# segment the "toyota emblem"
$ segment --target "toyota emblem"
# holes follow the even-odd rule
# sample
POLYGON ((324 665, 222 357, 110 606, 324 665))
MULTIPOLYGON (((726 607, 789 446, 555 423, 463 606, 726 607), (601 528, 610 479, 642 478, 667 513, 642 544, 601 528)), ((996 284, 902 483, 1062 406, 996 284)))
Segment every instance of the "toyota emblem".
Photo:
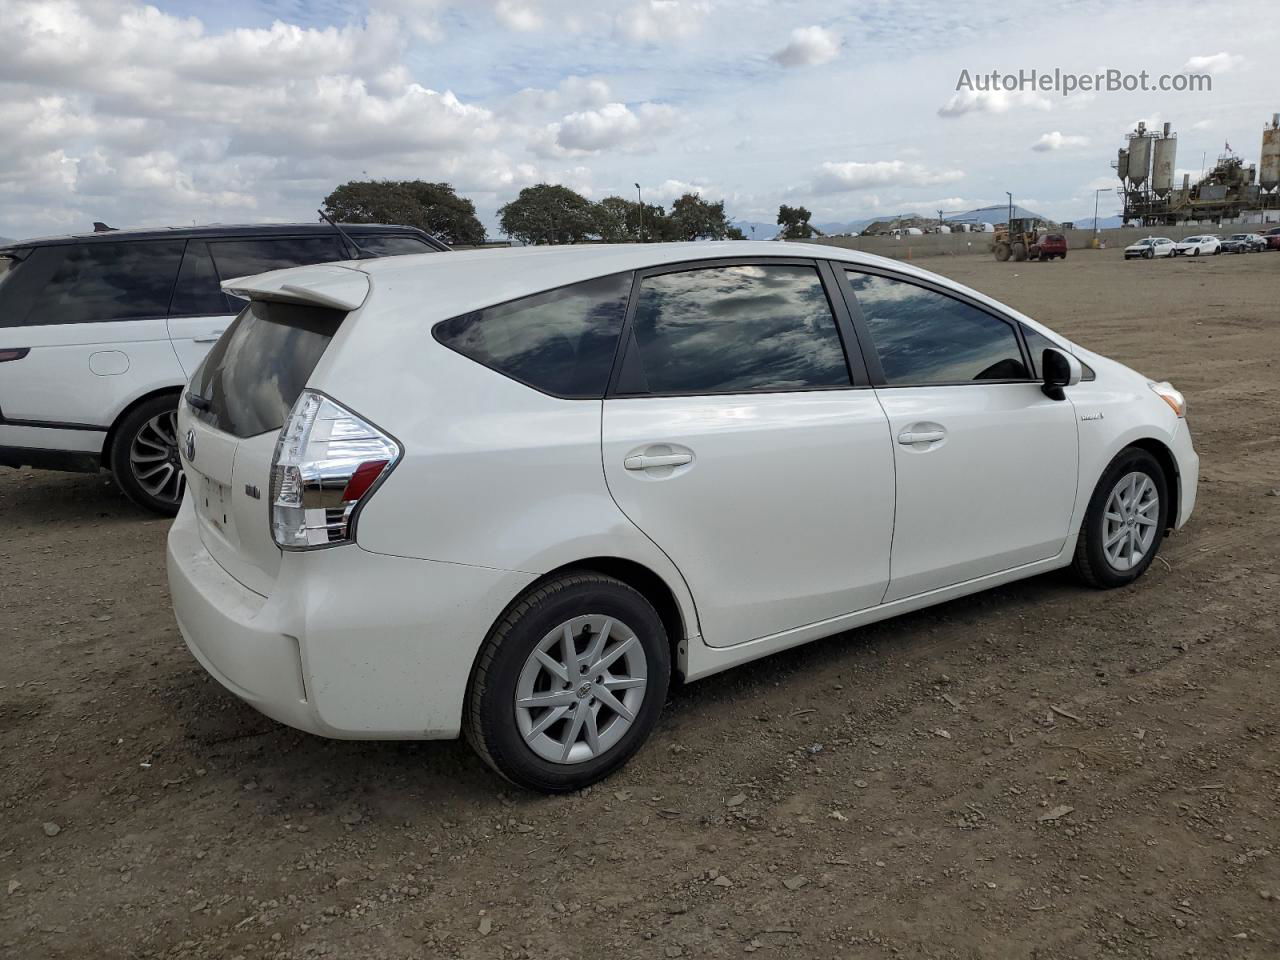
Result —
POLYGON ((186 459, 190 462, 194 462, 195 452, 195 435, 193 429, 188 429, 185 438, 185 451, 186 459))

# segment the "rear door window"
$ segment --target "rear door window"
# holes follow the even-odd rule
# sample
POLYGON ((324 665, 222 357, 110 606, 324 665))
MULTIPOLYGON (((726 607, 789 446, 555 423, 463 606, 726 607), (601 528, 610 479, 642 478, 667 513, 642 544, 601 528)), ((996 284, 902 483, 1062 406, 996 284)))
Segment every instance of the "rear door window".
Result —
POLYGON ((174 317, 230 314, 236 311, 229 303, 219 286, 219 279, 209 249, 208 242, 192 240, 187 243, 170 307, 170 316, 174 317))
POLYGON ((30 303, 25 320, 26 324, 70 324, 166 317, 184 247, 183 240, 97 242, 51 246, 45 255, 59 258, 48 281, 30 303))
POLYGON ((353 240, 368 256, 381 257, 435 252, 437 250, 419 237, 374 234, 372 235, 353 235, 353 240))
POLYGON ((321 307, 251 301, 213 347, 193 376, 187 392, 199 399, 192 405, 194 415, 217 429, 243 439, 280 428, 343 319, 345 312, 321 307))
POLYGON ((337 237, 325 235, 308 237, 279 237, 212 241, 209 245, 218 273, 222 280, 250 276, 284 268, 349 259, 349 254, 344 251, 337 237))
POLYGON ((438 342, 496 371, 543 392, 566 399, 602 399, 609 379, 633 277, 627 273, 590 280, 473 312, 441 322, 433 330, 438 342))
POLYGON ((619 392, 687 395, 790 391, 850 387, 851 379, 833 313, 815 266, 779 264, 745 264, 694 269, 643 278, 632 327, 634 343, 629 349, 619 392))
POLYGON ((873 274, 851 271, 847 272, 889 386, 915 386, 1030 379, 1015 330, 1009 322, 951 296, 905 281, 873 274))

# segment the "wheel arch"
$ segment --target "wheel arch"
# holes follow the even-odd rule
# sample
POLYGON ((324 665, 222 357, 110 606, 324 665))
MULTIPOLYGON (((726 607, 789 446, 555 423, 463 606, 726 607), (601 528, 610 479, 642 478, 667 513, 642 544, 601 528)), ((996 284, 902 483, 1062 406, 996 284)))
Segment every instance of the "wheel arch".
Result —
POLYGON ((1146 437, 1131 441, 1127 446, 1143 450, 1152 455, 1160 465, 1165 477, 1166 490, 1164 492, 1170 506, 1166 516, 1166 533, 1177 526, 1181 504, 1181 477, 1177 462, 1170 448, 1158 438, 1146 437))
POLYGON ((155 398, 167 395, 172 395, 176 398, 180 396, 183 385, 171 385, 154 389, 139 396, 130 401, 116 416, 106 434, 102 450, 102 461, 105 466, 110 463, 111 450, 121 424, 137 407, 155 398))

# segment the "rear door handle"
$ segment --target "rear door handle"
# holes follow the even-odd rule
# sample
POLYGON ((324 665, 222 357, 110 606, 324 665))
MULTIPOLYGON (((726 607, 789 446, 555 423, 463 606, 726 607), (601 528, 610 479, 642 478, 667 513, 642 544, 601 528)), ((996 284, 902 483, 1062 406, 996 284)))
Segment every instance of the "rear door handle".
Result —
POLYGON ((664 455, 645 455, 639 454, 630 456, 624 459, 624 467, 628 470, 638 471, 658 467, 670 467, 686 465, 692 462, 693 458, 691 454, 683 453, 673 453, 664 455))
POLYGON ((930 431, 905 431, 899 434, 898 441, 900 444, 909 445, 917 443, 935 442, 944 439, 946 432, 939 430, 932 430, 930 431))
POLYGON ((193 343, 214 343, 220 338, 224 331, 220 329, 219 331, 215 331, 207 335, 193 338, 193 343))

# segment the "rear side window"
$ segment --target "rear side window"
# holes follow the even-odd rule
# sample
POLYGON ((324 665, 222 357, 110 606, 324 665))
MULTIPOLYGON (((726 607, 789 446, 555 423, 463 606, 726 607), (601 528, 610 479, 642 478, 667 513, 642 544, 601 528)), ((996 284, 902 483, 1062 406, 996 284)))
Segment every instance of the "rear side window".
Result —
POLYGON ((605 393, 629 296, 633 274, 625 273, 590 280, 473 312, 438 323, 433 331, 438 342, 496 371, 546 393, 568 399, 600 399, 605 393))
POLYGON ((910 386, 1006 380, 1026 380, 1030 377, 1012 324, 952 297, 911 283, 877 275, 848 271, 848 275, 879 358, 888 386, 910 386))
POLYGON ((174 317, 227 314, 235 312, 222 292, 208 245, 205 241, 188 241, 180 269, 170 308, 170 315, 174 317))
POLYGON ((219 275, 223 280, 254 275, 284 268, 349 259, 335 236, 291 237, 214 241, 209 244, 219 275))
POLYGON ((790 391, 851 386, 851 381, 832 310, 815 267, 794 265, 736 265, 698 269, 647 277, 641 283, 633 326, 634 346, 628 353, 624 383, 624 393, 705 394, 790 391))
POLYGON ((221 431, 243 438, 279 429, 344 318, 345 312, 321 307, 251 301, 218 340, 192 378, 187 391, 207 402, 208 409, 193 408, 193 414, 221 431))
POLYGON ((353 240, 367 255, 378 257, 418 254, 436 252, 436 248, 417 237, 374 234, 375 235, 353 236, 353 240))
POLYGON ((24 321, 27 325, 101 322, 166 316, 184 246, 181 240, 98 242, 50 247, 48 255, 61 256, 49 280, 33 298, 24 321))

